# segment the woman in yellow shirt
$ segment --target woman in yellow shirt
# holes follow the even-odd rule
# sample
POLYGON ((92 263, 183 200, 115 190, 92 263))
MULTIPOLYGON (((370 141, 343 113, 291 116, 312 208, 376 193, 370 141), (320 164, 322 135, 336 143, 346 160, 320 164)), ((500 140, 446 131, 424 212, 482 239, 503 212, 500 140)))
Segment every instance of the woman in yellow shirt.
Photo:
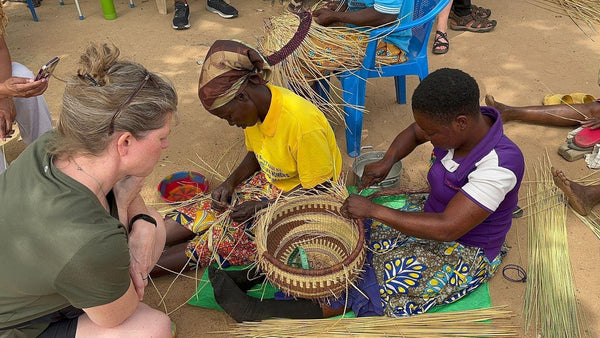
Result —
MULTIPOLYGON (((211 47, 206 57, 200 76, 198 93, 203 106, 212 114, 227 121, 231 125, 244 129, 246 147, 248 151, 241 163, 224 182, 211 193, 212 201, 178 209, 167 218, 168 230, 167 244, 194 238, 188 243, 180 243, 167 249, 158 265, 179 271, 189 261, 204 267, 217 258, 223 263, 242 266, 255 260, 255 247, 253 240, 252 219, 257 211, 264 208, 281 193, 288 193, 297 189, 313 189, 331 180, 337 180, 341 172, 341 154, 336 142, 334 132, 322 112, 310 102, 284 88, 267 84, 272 71, 268 60, 255 49, 240 42, 229 40, 218 40, 211 47), (214 224, 216 214, 230 209, 231 224, 214 224), (184 228, 176 223, 174 219, 183 220, 184 228)), ((155 268, 154 275, 165 273, 161 268, 155 268)))

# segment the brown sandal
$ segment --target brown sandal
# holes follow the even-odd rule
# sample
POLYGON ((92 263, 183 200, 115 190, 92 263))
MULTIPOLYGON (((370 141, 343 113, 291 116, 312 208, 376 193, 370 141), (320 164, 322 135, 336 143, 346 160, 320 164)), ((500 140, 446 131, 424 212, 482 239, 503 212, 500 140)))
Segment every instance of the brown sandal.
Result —
POLYGON ((452 30, 462 31, 481 32, 488 32, 494 29, 497 23, 496 20, 490 20, 471 14, 464 16, 459 16, 454 13, 450 13, 449 19, 449 25, 452 30))
MULTIPOLYGON (((485 8, 476 6, 477 5, 471 5, 470 10, 471 8, 471 14, 482 18, 486 18, 486 19, 490 17, 492 13, 490 9, 485 8)), ((454 13, 454 11, 452 9, 450 13, 454 13)))
POLYGON ((489 18, 491 15, 492 14, 490 9, 482 8, 484 7, 479 7, 475 5, 471 5, 471 14, 478 16, 482 18, 489 18))

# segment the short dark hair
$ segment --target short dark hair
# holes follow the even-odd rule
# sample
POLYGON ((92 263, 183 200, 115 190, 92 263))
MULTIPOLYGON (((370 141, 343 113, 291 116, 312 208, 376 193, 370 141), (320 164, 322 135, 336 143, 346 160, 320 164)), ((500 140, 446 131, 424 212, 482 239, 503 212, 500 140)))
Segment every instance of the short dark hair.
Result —
POLYGON ((479 89, 476 80, 468 74, 458 69, 442 68, 431 73, 424 79, 420 83, 415 90, 412 97, 412 106, 413 112, 424 114, 431 118, 442 123, 448 123, 454 119, 457 115, 468 115, 473 116, 480 114, 479 97, 479 89))

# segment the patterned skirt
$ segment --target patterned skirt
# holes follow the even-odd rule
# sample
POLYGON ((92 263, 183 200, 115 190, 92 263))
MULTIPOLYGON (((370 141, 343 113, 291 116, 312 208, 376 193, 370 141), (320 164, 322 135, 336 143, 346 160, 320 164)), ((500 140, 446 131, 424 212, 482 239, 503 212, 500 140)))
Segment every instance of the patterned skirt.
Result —
MULTIPOLYGON (((221 264, 240 265, 246 265, 255 261, 256 247, 254 240, 254 224, 239 224, 226 219, 218 222, 220 214, 211 208, 212 200, 206 200, 199 203, 177 209, 167 215, 198 235, 188 243, 186 254, 190 259, 190 264, 192 268, 204 267, 215 261, 221 264)), ((246 201, 275 199, 282 191, 268 182, 263 172, 258 172, 238 186, 234 192, 237 198, 238 204, 246 201)))
MULTIPOLYGON (((405 235, 377 221, 372 222, 370 238, 370 248, 373 253, 372 264, 379 288, 380 299, 384 316, 399 317, 423 313, 437 305, 453 303, 471 292, 491 278, 496 271, 507 251, 506 247, 490 262, 481 248, 465 246, 457 242, 442 242, 420 239, 405 235)), ((408 196, 407 204, 401 209, 408 211, 421 211, 427 196, 422 194, 408 196)))

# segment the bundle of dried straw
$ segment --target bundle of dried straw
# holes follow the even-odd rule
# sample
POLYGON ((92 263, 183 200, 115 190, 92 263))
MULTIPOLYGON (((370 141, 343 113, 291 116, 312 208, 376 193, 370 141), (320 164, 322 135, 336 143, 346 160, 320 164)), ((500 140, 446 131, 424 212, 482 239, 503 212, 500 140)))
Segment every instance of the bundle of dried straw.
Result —
POLYGON ((508 324, 508 319, 515 315, 503 307, 492 307, 494 308, 443 313, 426 314, 402 318, 376 317, 344 318, 337 320, 326 319, 322 320, 306 320, 276 319, 259 322, 246 322, 236 325, 235 329, 223 332, 234 336, 253 337, 346 337, 350 335, 365 337, 416 337, 420 338, 429 337, 487 337, 516 336, 515 327, 508 324))
POLYGON ((583 23, 592 33, 597 33, 594 25, 600 24, 600 2, 597 0, 536 0, 535 2, 541 7, 559 14, 565 14, 570 17, 573 22, 589 37, 589 35, 580 23, 583 23))
POLYGON ((526 292, 523 312, 527 331, 533 326, 535 331, 540 333, 544 337, 581 337, 583 324, 575 295, 570 263, 566 227, 566 199, 560 190, 554 185, 548 159, 544 159, 538 165, 531 168, 534 178, 533 183, 528 187, 527 196, 529 212, 528 223, 528 275, 526 285, 526 292))
MULTIPOLYGON (((335 84, 331 84, 329 75, 337 71, 354 70, 362 68, 362 61, 369 39, 369 31, 363 31, 345 26, 321 26, 313 21, 307 35, 297 49, 284 60, 273 67, 273 77, 271 81, 273 84, 289 88, 295 92, 301 94, 321 109, 333 124, 344 125, 344 118, 343 103, 335 103, 343 101, 335 84), (314 81, 327 81, 332 91, 319 93, 315 90, 314 81)), ((258 40, 258 49, 265 55, 269 55, 281 49, 291 38, 296 32, 300 21, 299 17, 291 12, 266 19, 264 27, 264 36, 258 40)), ((312 8, 315 9, 323 6, 323 2, 319 2, 312 8)), ((383 60, 380 64, 385 65, 387 61, 383 60)), ((355 107, 360 110, 365 107, 355 107)))

